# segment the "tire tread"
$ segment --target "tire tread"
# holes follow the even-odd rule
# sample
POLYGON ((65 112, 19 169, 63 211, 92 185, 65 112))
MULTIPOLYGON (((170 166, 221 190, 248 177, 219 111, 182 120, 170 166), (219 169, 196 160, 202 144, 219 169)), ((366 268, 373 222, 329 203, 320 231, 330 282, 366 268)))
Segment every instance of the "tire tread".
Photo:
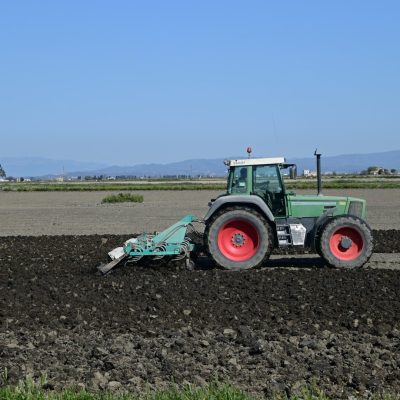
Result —
POLYGON ((229 206, 219 211, 207 222, 204 234, 204 244, 210 257, 219 265, 225 269, 249 269, 259 267, 269 258, 274 246, 274 239, 272 227, 262 214, 250 207, 236 206, 229 206), (225 257, 218 255, 219 251, 216 245, 210 242, 210 232, 212 229, 214 223, 222 216, 233 211, 243 211, 249 213, 260 221, 264 226, 267 233, 267 244, 265 247, 265 251, 261 259, 254 263, 251 262, 255 256, 254 256, 249 260, 242 262, 234 262, 230 260, 226 260, 226 262, 219 262, 217 258, 225 257))
POLYGON ((328 265, 332 267, 353 269, 360 268, 367 263, 371 256, 372 255, 374 242, 371 230, 368 224, 360 218, 352 215, 343 215, 333 218, 327 222, 321 232, 318 243, 321 257, 325 260, 328 265), (364 244, 363 250, 359 257, 353 260, 340 260, 332 254, 329 244, 330 237, 333 232, 341 226, 348 226, 357 229, 363 238, 364 244))

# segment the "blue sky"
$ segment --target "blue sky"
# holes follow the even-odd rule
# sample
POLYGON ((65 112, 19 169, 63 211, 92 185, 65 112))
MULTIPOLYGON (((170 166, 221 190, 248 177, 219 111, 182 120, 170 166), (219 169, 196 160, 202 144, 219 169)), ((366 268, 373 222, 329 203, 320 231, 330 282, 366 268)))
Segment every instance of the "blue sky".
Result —
POLYGON ((289 157, 311 156, 316 146, 325 155, 400 150, 400 1, 251 1, 219 0, 115 1, 5 1, 0 2, 0 157, 37 156, 124 165, 146 162, 168 162, 194 158, 215 158, 244 154, 247 146, 253 146, 255 156, 285 155, 289 157))

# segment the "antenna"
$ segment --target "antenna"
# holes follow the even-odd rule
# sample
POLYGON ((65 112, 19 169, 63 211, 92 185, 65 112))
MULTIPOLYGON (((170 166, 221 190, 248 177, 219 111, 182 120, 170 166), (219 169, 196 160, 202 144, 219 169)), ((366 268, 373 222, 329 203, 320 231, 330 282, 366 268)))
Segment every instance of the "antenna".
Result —
POLYGON ((322 195, 322 187, 321 170, 321 153, 318 153, 316 148, 314 154, 316 156, 317 166, 317 195, 322 195))

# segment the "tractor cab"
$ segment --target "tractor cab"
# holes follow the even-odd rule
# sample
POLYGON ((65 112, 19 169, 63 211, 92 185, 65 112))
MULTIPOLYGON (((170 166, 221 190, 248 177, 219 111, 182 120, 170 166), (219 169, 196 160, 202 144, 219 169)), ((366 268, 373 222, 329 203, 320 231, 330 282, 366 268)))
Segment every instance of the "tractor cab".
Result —
POLYGON ((287 203, 285 199, 286 194, 281 172, 283 168, 294 167, 294 164, 286 164, 283 157, 275 158, 264 158, 237 160, 229 160, 224 163, 229 167, 227 195, 255 195, 260 197, 268 206, 275 217, 287 216, 287 203))

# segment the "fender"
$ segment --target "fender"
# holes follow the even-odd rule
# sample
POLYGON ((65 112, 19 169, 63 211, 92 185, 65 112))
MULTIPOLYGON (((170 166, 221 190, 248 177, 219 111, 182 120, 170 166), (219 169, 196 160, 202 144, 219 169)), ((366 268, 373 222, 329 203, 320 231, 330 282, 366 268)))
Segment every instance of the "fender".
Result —
POLYGON ((316 221, 315 226, 317 230, 319 229, 326 224, 326 222, 336 216, 337 208, 336 206, 325 211, 324 213, 320 215, 316 221))
POLYGON ((242 205, 249 204, 258 208, 264 215, 269 221, 273 222, 275 219, 270 209, 263 200, 262 198, 256 195, 230 195, 226 196, 222 196, 218 197, 215 201, 211 203, 210 207, 203 221, 208 221, 222 206, 232 204, 238 204, 242 205))
POLYGON ((327 210, 322 214, 318 217, 313 228, 311 232, 311 238, 310 242, 311 246, 314 250, 318 248, 318 243, 319 235, 321 231, 328 221, 329 222, 335 216, 335 212, 337 212, 337 207, 334 207, 327 210))

